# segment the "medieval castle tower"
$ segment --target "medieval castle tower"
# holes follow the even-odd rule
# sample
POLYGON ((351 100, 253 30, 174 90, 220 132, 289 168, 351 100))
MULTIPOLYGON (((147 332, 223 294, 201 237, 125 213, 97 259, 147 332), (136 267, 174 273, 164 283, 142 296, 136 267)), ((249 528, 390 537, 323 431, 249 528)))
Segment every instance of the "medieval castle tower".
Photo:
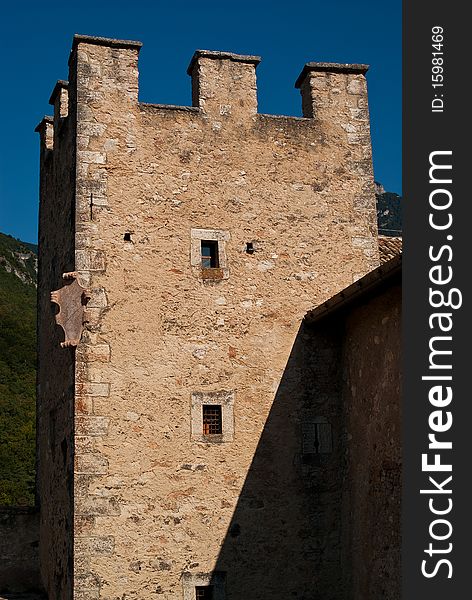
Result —
POLYGON ((329 374, 318 370, 316 394, 293 351, 304 314, 378 265, 377 231, 365 73, 366 65, 306 63, 296 83, 302 95, 303 118, 258 114, 256 73, 259 57, 197 50, 190 63, 193 107, 138 102, 138 42, 75 36, 69 63, 69 81, 58 81, 51 96, 55 117, 45 117, 38 127, 41 143, 39 298, 38 494, 41 507, 41 558, 43 579, 51 600, 258 600, 332 600, 344 598, 342 496, 344 451, 339 403, 322 388, 329 374))

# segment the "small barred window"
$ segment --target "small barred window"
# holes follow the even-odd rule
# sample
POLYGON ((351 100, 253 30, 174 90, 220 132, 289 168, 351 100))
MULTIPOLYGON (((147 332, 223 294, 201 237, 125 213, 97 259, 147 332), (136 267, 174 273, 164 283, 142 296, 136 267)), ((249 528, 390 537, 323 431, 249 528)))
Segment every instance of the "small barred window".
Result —
POLYGON ((222 434, 222 412, 221 405, 203 405, 202 409, 203 411, 203 435, 213 435, 222 434))

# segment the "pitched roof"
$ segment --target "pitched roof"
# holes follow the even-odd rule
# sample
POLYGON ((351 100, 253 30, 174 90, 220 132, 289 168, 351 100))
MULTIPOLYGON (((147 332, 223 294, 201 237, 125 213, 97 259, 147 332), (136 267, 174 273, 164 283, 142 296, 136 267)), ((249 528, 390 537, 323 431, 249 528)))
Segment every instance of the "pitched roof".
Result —
POLYGON ((378 238, 380 264, 385 263, 396 256, 402 253, 402 237, 397 237, 383 236, 379 235, 378 238))
POLYGON ((305 322, 312 323, 334 313, 339 310, 348 309, 357 303, 362 301, 367 297, 371 297, 379 293, 388 286, 401 284, 402 262, 402 255, 400 251, 392 258, 383 262, 375 269, 367 273, 366 275, 338 293, 322 304, 311 310, 309 310, 305 316, 305 322))

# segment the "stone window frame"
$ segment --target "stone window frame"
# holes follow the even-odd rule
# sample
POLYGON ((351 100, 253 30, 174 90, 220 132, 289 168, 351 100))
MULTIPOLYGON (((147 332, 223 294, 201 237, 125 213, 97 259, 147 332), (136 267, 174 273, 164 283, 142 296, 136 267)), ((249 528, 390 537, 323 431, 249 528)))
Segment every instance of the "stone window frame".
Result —
POLYGON ((230 240, 230 234, 227 230, 213 229, 206 229, 192 228, 190 233, 191 243, 191 267, 197 277, 203 281, 215 281, 229 279, 229 270, 226 249, 226 242, 230 240), (202 240, 214 241, 218 243, 218 268, 214 268, 206 269, 202 268, 202 261, 201 244, 202 240))
POLYGON ((225 443, 233 441, 234 437, 234 399, 235 395, 233 391, 200 391, 191 393, 191 440, 206 443, 225 443), (222 424, 222 434, 217 434, 205 435, 203 432, 203 405, 217 405, 221 406, 222 424))
POLYGON ((210 573, 194 573, 186 572, 182 573, 183 600, 195 600, 195 588, 198 587, 213 586, 213 593, 212 600, 225 600, 226 596, 226 572, 222 571, 215 571, 210 573))

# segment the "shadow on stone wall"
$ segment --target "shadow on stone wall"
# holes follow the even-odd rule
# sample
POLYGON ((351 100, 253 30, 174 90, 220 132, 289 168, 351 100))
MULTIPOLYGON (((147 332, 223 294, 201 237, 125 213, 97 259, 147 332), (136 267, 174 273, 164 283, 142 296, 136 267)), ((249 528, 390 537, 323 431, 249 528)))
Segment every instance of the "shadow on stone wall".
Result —
POLYGON ((286 600, 293 597, 302 600, 360 600, 375 599, 398 600, 401 595, 400 577, 401 423, 401 291, 400 274, 395 271, 386 283, 360 300, 317 321, 303 323, 296 338, 218 558, 215 569, 226 573, 226 600, 286 600))
POLYGON ((0 507, 0 593, 4 598, 11 594, 30 592, 41 594, 42 588, 39 569, 39 556, 38 552, 39 540, 39 512, 34 508, 12 507, 0 507))
POLYGON ((340 574, 341 504, 342 470, 341 418, 339 394, 338 357, 339 349, 337 328, 317 333, 316 345, 307 325, 301 325, 246 479, 215 569, 226 572, 226 600, 256 600, 270 598, 274 600, 293 598, 308 600, 336 600, 344 598, 340 574), (332 430, 332 452, 320 453, 308 452, 310 444, 310 423, 321 417, 328 422, 332 430))

